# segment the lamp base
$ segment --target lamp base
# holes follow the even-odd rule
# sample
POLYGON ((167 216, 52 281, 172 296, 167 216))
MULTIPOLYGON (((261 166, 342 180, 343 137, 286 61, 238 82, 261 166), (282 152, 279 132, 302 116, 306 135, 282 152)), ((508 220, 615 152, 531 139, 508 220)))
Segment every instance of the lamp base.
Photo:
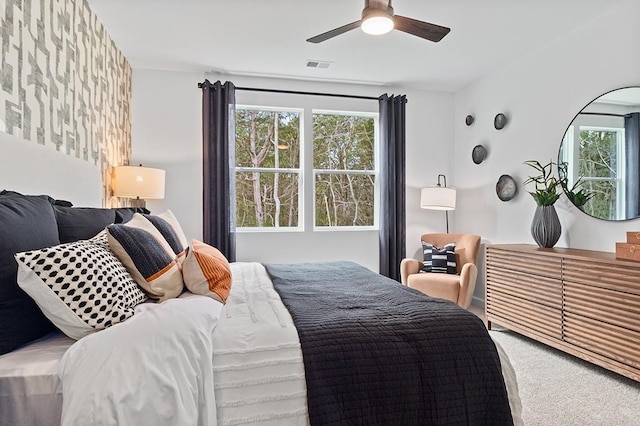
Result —
POLYGON ((146 202, 144 199, 136 198, 134 199, 130 199, 129 203, 129 207, 132 207, 142 209, 146 209, 146 202))

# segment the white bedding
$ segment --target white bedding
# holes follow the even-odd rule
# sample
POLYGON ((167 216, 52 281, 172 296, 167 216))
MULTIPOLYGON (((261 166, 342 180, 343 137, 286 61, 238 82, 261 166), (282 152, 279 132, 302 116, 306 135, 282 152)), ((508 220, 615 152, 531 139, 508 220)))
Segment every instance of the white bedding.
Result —
POLYGON ((212 362, 213 349, 212 334, 223 305, 211 298, 185 294, 187 296, 169 300, 159 304, 147 303, 137 306, 135 315, 126 321, 79 340, 64 355, 60 367, 63 395, 62 425, 146 425, 160 426, 189 425, 216 425, 216 415, 212 362))
POLYGON ((62 392, 59 378, 57 374, 60 360, 66 351, 76 341, 56 331, 12 352, 0 356, 0 425, 33 425, 44 426, 60 424, 62 401, 62 392))
POLYGON ((223 426, 260 422, 261 425, 308 425, 304 367, 298 334, 288 311, 283 304, 263 266, 258 263, 232 263, 231 267, 233 276, 233 287, 214 333, 214 370, 215 394, 218 411, 218 425, 223 426))

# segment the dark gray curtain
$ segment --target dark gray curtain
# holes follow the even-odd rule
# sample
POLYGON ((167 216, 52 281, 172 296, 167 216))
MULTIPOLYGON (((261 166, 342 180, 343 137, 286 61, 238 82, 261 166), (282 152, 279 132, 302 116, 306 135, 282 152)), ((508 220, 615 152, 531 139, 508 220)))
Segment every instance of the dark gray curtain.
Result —
POLYGON ((405 256, 406 248, 405 185, 405 137, 406 133, 405 118, 405 105, 407 100, 405 95, 389 96, 385 94, 379 98, 379 115, 381 154, 380 182, 381 186, 381 198, 379 244, 379 270, 382 275, 400 281, 400 262, 405 256))
POLYGON ((223 253, 230 262, 235 261, 236 254, 235 241, 235 175, 233 170, 235 151, 235 86, 230 82, 222 83, 218 80, 213 84, 206 80, 200 85, 203 93, 203 238, 204 242, 215 247, 223 253))
POLYGON ((634 218, 640 215, 640 113, 635 112, 625 116, 625 149, 626 171, 625 176, 626 218, 634 218))

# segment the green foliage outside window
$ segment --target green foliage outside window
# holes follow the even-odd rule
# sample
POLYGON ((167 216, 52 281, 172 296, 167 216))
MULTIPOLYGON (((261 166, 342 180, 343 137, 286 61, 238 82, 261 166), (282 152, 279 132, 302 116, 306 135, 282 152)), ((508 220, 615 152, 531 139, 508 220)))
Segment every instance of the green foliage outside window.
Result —
POLYGON ((582 176, 582 188, 592 196, 583 207, 584 212, 593 216, 605 219, 616 219, 618 203, 618 182, 621 178, 618 174, 618 164, 619 156, 617 144, 617 132, 613 130, 587 130, 581 129, 579 133, 580 139, 578 166, 578 176, 582 176))
MULTIPOLYGON (((299 227, 301 219, 299 210, 302 172, 301 157, 301 113, 296 111, 282 111, 238 107, 236 111, 236 159, 236 226, 261 228, 284 227, 299 227)), ((374 225, 375 187, 375 117, 369 116, 321 113, 313 115, 313 140, 311 145, 313 156, 315 203, 315 227, 353 227, 374 225)))
POLYGON ((300 155, 300 112, 277 111, 236 108, 236 227, 298 227, 298 203, 300 155), (286 171, 275 171, 281 169, 290 169, 286 171))
POLYGON ((375 184, 375 121, 373 117, 366 116, 331 114, 313 114, 313 145, 315 177, 315 227, 361 226, 374 226, 375 184))

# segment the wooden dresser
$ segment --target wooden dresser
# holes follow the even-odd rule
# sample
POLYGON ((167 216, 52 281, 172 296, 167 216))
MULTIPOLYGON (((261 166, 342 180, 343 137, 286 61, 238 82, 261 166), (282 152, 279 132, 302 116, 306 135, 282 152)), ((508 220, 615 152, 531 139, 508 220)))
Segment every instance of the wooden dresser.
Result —
POLYGON ((616 259, 615 253, 561 248, 540 248, 534 245, 486 245, 485 268, 485 316, 488 329, 494 323, 512 330, 640 382, 640 262, 616 259))

